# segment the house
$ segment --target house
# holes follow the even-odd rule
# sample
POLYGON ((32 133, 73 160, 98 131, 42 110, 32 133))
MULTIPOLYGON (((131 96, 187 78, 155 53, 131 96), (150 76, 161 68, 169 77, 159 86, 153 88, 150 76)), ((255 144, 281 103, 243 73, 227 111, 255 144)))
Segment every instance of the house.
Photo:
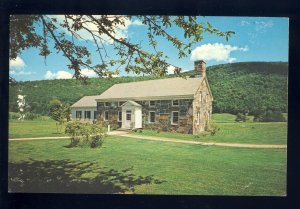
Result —
POLYGON ((212 112, 212 103, 213 99, 206 75, 206 63, 202 60, 194 62, 195 77, 180 78, 180 77, 127 83, 115 84, 100 95, 95 97, 97 104, 97 120, 101 122, 119 127, 123 129, 130 129, 149 128, 186 133, 197 134, 207 129, 212 112))
POLYGON ((85 96, 71 106, 71 116, 72 120, 77 120, 85 122, 91 122, 96 121, 97 115, 97 104, 95 99, 100 96, 85 96))

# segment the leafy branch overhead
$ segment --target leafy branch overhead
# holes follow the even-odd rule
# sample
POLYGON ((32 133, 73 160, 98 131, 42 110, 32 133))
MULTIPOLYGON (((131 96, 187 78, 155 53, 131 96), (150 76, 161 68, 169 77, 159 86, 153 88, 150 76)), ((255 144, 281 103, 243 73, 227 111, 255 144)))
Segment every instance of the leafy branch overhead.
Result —
MULTIPOLYGON (((163 38, 172 44, 178 53, 178 58, 187 57, 191 52, 193 46, 203 40, 203 34, 212 34, 223 37, 227 40, 235 32, 231 31, 223 32, 214 27, 208 22, 199 22, 198 18, 194 16, 129 16, 107 15, 63 15, 57 16, 35 15, 12 15, 10 18, 10 59, 15 59, 22 51, 32 47, 39 49, 39 54, 46 58, 52 52, 61 53, 69 61, 68 68, 74 71, 74 78, 85 80, 86 77, 80 71, 85 68, 95 71, 101 77, 106 76, 111 77, 115 74, 118 74, 121 69, 138 74, 142 73, 162 76, 167 73, 167 69, 171 64, 167 62, 168 58, 162 50, 159 50, 159 44, 158 39, 163 38), (147 40, 131 40, 128 36, 120 35, 120 31, 125 28, 127 21, 136 21, 147 28, 147 40), (96 52, 90 51, 83 43, 87 41, 82 34, 89 35, 90 39, 96 47, 96 51, 100 61, 99 63, 92 63, 92 58, 91 54, 96 52), (182 29, 182 34, 172 34, 172 27, 177 27, 182 29), (146 51, 142 45, 142 41, 146 41, 147 45, 151 46, 151 50, 146 51), (112 47, 114 53, 112 56, 108 51, 108 47, 112 47), (185 37, 182 39, 178 38, 181 36, 185 37)), ((175 73, 180 74, 180 70, 175 73)))

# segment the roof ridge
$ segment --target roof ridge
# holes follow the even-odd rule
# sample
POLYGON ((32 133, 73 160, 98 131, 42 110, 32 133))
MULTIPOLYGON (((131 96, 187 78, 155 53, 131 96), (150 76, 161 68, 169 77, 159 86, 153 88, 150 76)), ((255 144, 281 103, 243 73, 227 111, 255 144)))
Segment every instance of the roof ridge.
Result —
MULTIPOLYGON (((152 79, 140 81, 134 81, 121 83, 117 83, 112 86, 116 85, 120 85, 123 84, 121 85, 133 83, 148 82, 155 81, 168 80, 180 78, 185 79, 187 79, 191 77, 186 78, 180 77, 175 77, 171 78, 166 78, 156 79, 152 79)), ((195 78, 190 78, 193 79, 195 78)), ((196 79, 198 79, 197 77, 196 79)))

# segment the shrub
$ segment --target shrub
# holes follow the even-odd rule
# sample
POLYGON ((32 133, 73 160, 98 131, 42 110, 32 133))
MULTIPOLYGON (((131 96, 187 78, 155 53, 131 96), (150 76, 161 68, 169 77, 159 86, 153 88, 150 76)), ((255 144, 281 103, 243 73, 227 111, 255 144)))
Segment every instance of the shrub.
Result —
POLYGON ((26 112, 25 114, 25 118, 23 119, 28 120, 32 120, 37 119, 41 117, 39 114, 32 113, 30 112, 26 112))
POLYGON ((73 121, 75 122, 70 122, 66 124, 65 133, 67 134, 71 137, 71 141, 70 146, 72 147, 77 146, 81 147, 85 147, 87 146, 93 148, 102 146, 104 138, 106 135, 102 127, 99 126, 95 124, 81 123, 77 121, 73 121))
POLYGON ((244 114, 240 113, 238 113, 235 120, 237 122, 246 122, 247 118, 248 117, 244 114))
POLYGON ((213 136, 217 134, 217 132, 221 129, 214 124, 215 123, 210 123, 210 124, 207 131, 209 132, 211 136, 213 136))
POLYGON ((263 113, 255 115, 253 121, 258 122, 285 122, 286 120, 284 116, 280 111, 276 110, 267 110, 263 113))
POLYGON ((13 112, 9 112, 9 119, 11 119, 15 120, 21 117, 22 116, 18 113, 13 112))

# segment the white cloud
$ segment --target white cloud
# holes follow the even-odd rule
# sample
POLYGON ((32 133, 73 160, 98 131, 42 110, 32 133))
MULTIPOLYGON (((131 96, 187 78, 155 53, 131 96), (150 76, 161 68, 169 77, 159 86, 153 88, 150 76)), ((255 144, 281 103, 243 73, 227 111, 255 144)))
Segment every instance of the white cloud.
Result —
POLYGON ((93 70, 85 69, 83 69, 82 71, 81 69, 81 73, 86 76, 89 77, 96 77, 97 75, 93 70))
POLYGON ((56 73, 52 73, 51 71, 47 71, 44 77, 46 79, 70 79, 74 76, 72 74, 66 71, 59 71, 56 73))
POLYGON ((236 58, 230 56, 230 53, 234 51, 242 51, 244 52, 249 50, 247 46, 245 47, 240 47, 228 45, 225 45, 221 43, 213 43, 215 44, 208 43, 210 44, 205 44, 195 48, 192 52, 191 57, 191 61, 202 60, 208 61, 210 60, 214 60, 218 62, 223 61, 228 62, 232 62, 236 60, 236 58))
POLYGON ((9 63, 10 67, 9 73, 11 74, 9 75, 29 75, 33 73, 29 71, 26 71, 24 70, 26 66, 26 65, 22 58, 20 57, 16 57, 16 59, 10 59, 9 63))
POLYGON ((21 70, 24 69, 26 65, 22 59, 23 58, 17 57, 15 58, 17 59, 11 59, 9 63, 11 69, 12 68, 17 70, 21 70))

